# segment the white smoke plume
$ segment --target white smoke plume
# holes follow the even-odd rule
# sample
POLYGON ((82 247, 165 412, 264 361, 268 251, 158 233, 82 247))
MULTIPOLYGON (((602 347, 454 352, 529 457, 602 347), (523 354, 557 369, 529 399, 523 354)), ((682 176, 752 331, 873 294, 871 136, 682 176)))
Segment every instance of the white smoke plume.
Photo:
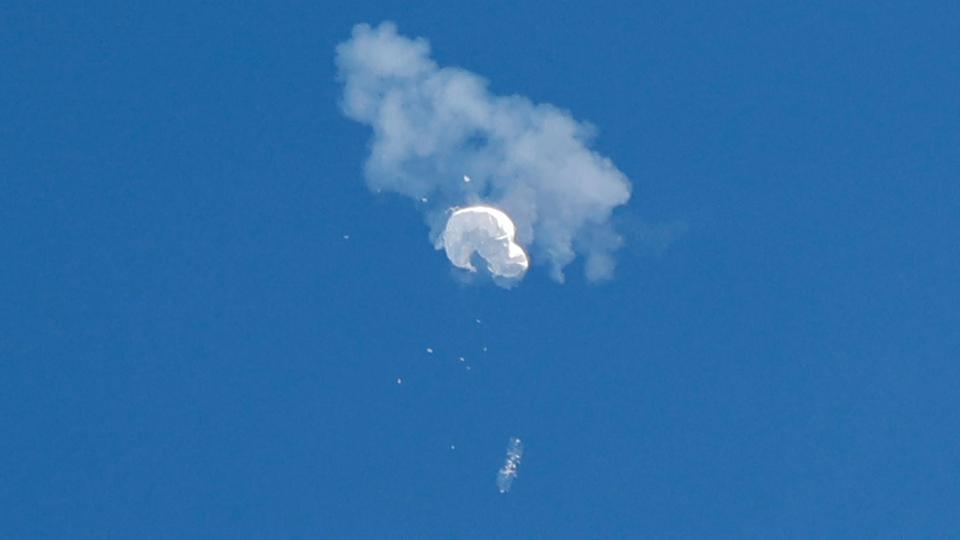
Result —
POLYGON ((373 127, 370 153, 363 170, 371 190, 401 193, 424 204, 434 243, 444 245, 440 239, 450 206, 485 205, 495 207, 509 215, 516 227, 516 244, 528 247, 533 263, 549 263, 552 277, 563 282, 563 268, 579 255, 586 257, 585 269, 588 280, 609 279, 614 267, 612 254, 622 242, 609 223, 613 209, 628 202, 631 184, 610 160, 588 149, 594 129, 574 119, 568 112, 548 104, 537 104, 522 96, 497 96, 490 93, 484 78, 457 67, 439 67, 430 57, 430 45, 422 38, 410 39, 398 34, 395 25, 386 21, 375 28, 363 23, 354 27, 351 38, 337 47, 338 75, 344 87, 342 110, 350 118, 373 127))

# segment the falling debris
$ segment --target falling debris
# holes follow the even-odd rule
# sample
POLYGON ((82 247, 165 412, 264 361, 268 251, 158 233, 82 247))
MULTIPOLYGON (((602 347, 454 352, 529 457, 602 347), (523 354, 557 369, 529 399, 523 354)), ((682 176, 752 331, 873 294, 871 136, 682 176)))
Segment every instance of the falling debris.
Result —
POLYGON ((469 176, 465 175, 463 176, 463 180, 466 184, 467 183, 471 182, 471 178, 469 176))
POLYGON ((454 450, 456 449, 455 445, 450 445, 450 450, 454 450))
POLYGON ((350 235, 349 234, 345 234, 344 236, 343 234, 343 238, 344 240, 348 240, 350 239, 350 235))
POLYGON ((458 361, 462 363, 465 362, 465 357, 461 356, 459 356, 458 359, 458 361))
POLYGON ((510 491, 512 484, 518 473, 518 469, 523 453, 523 443, 518 437, 511 437, 508 444, 505 462, 498 472, 497 479, 497 485, 500 493, 506 493, 510 491))
POLYGON ((509 216, 499 209, 482 205, 457 209, 450 215, 443 233, 436 243, 436 248, 445 250, 448 258, 453 265, 473 272, 477 271, 471 261, 475 254, 484 259, 488 271, 495 276, 511 279, 522 277, 529 266, 529 260, 525 251, 515 240, 516 228, 509 216))
POLYGON ((426 203, 430 200, 426 197, 421 197, 420 200, 421 203, 426 203))
POLYGON ((478 318, 476 319, 475 320, 476 324, 482 324, 481 320, 478 318))
POLYGON ((488 348, 485 346, 483 346, 482 349, 483 352, 487 352, 488 348))
POLYGON ((403 381, 401 377, 397 377, 396 382, 396 384, 401 385, 403 381))
POLYGON ((433 354, 434 350, 432 348, 428 347, 427 346, 426 351, 429 354, 433 354))

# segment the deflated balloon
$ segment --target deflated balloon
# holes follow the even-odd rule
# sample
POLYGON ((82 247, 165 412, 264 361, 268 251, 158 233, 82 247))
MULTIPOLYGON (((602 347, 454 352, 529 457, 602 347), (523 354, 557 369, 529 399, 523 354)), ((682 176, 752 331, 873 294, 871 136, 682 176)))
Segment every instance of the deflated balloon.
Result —
POLYGON ((456 266, 474 272, 478 271, 471 261, 475 253, 484 260, 488 271, 493 275, 508 278, 517 278, 523 275, 529 266, 529 260, 524 250, 515 240, 516 228, 509 216, 500 210, 489 206, 471 206, 456 210, 450 216, 437 247, 443 246, 449 260, 456 266))

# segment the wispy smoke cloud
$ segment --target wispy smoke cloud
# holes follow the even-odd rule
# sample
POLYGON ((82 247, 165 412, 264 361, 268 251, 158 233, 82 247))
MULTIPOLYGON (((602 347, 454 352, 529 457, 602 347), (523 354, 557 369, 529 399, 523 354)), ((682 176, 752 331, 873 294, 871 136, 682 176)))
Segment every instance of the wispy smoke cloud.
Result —
POLYGON ((461 68, 439 67, 430 57, 430 46, 423 38, 411 39, 399 35, 394 24, 385 22, 374 28, 362 23, 354 27, 351 38, 337 47, 337 65, 344 88, 342 107, 346 116, 373 127, 370 155, 363 167, 368 184, 374 190, 400 193, 423 203, 435 241, 442 232, 450 206, 485 204, 504 210, 517 226, 517 242, 528 249, 533 264, 548 263, 554 280, 563 281, 563 268, 579 255, 586 257, 585 272, 590 281, 611 278, 614 266, 612 254, 622 242, 608 221, 614 208, 627 202, 631 193, 629 181, 610 160, 588 149, 593 128, 574 119, 568 112, 548 104, 536 104, 521 96, 492 96, 482 78, 461 68), (469 174, 470 182, 460 180, 469 174))

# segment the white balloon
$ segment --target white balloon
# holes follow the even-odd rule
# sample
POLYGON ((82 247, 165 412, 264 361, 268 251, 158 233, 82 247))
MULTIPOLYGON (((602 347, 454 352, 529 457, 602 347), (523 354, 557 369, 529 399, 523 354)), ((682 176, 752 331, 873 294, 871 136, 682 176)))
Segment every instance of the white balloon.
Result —
POLYGON ((451 214, 437 246, 445 249, 448 258, 455 266, 474 272, 478 271, 471 261, 474 254, 479 255, 486 263, 488 271, 493 275, 508 278, 520 278, 529 267, 529 259, 525 251, 516 241, 516 228, 509 216, 499 209, 483 205, 459 208, 451 214))

